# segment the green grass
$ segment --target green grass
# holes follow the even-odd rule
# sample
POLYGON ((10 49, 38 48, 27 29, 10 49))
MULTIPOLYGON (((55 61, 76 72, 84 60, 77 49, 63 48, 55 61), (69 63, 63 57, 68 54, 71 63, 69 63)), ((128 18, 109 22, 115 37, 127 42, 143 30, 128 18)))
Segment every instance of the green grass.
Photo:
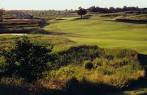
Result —
MULTIPOLYGON (((48 35, 42 34, 28 34, 28 36, 33 42, 42 43, 46 45, 50 43, 54 44, 55 45, 54 50, 54 52, 59 51, 65 50, 72 46, 81 45, 85 44, 88 45, 97 45, 103 48, 112 48, 107 50, 109 51, 113 48, 114 50, 109 53, 112 54, 116 54, 118 49, 116 48, 125 49, 132 49, 138 51, 136 52, 147 54, 147 24, 135 24, 118 22, 110 21, 106 21, 106 18, 97 16, 93 16, 89 19, 78 20, 74 17, 72 17, 62 18, 65 20, 58 20, 52 21, 49 25, 44 28, 48 31, 54 32, 53 33, 55 34, 46 34, 48 35)), ((123 67, 117 69, 107 65, 103 65, 100 67, 96 69, 89 70, 85 69, 83 65, 74 65, 70 64, 72 65, 64 66, 57 70, 50 72, 49 71, 48 78, 50 78, 62 80, 66 80, 69 78, 75 77, 79 80, 82 80, 82 78, 86 78, 91 81, 102 81, 105 83, 110 83, 111 80, 115 80, 113 85, 115 85, 120 84, 129 80, 129 79, 136 78, 142 74, 144 72, 141 72, 139 66, 135 65, 137 68, 134 69, 132 65, 127 65, 123 67)), ((6 49, 13 48, 14 44, 14 40, 18 38, 17 36, 11 35, 0 35, 0 50, 4 48, 6 49)), ((124 95, 142 95, 147 93, 147 89, 146 86, 142 87, 128 91, 123 91, 124 95)), ((127 59, 115 59, 114 61, 110 62, 112 66, 114 63, 118 63, 121 61, 119 60, 124 60, 126 61, 127 59)), ((98 62, 103 63, 107 63, 107 59, 100 61, 102 60, 98 59, 95 64, 98 64, 98 62)), ((3 58, 1 56, 0 59, 0 64, 4 62, 3 58)), ((117 93, 113 95, 120 95, 123 93, 117 93)), ((117 64, 120 65, 122 64, 117 64)))
MULTIPOLYGON (((103 83, 117 87, 123 87, 127 86, 128 82, 135 79, 135 80, 139 80, 141 78, 140 77, 144 76, 144 71, 133 57, 131 57, 129 56, 135 53, 136 54, 137 52, 129 50, 128 53, 126 50, 123 50, 122 54, 119 49, 105 49, 105 54, 103 51, 103 57, 98 57, 94 60, 93 60, 92 64, 94 64, 94 68, 93 68, 90 70, 89 70, 85 68, 84 67, 83 61, 82 63, 81 60, 79 64, 73 62, 72 60, 77 60, 85 56, 90 56, 90 54, 94 55, 96 51, 96 50, 91 49, 87 51, 83 51, 84 49, 79 50, 78 51, 76 47, 71 53, 71 49, 69 55, 67 51, 64 52, 67 52, 66 56, 64 57, 66 62, 69 59, 71 63, 68 65, 66 65, 56 70, 57 69, 48 72, 48 76, 44 79, 43 77, 40 81, 43 82, 43 86, 52 86, 50 83, 58 81, 59 82, 63 82, 63 83, 75 77, 79 82, 83 80, 84 79, 88 80, 89 82, 96 83, 103 83), (113 60, 109 60, 108 61, 107 56, 111 56, 110 57, 114 56, 114 58, 113 60), (125 55, 125 57, 121 57, 119 56, 123 56, 124 53, 125 55), (45 83, 44 84, 44 80, 46 82, 47 80, 47 83, 45 83), (70 56, 72 56, 71 60, 70 57, 70 56), (121 63, 124 62, 124 64, 121 63), (107 58, 102 58, 105 57, 107 58), (97 65, 98 67, 95 66, 97 65), (127 61, 127 65, 126 63, 127 61)), ((55 44, 55 48, 53 49, 59 49, 59 51, 69 47, 73 45, 78 45, 78 43, 77 42, 73 42, 72 39, 69 38, 61 35, 49 35, 28 35, 31 41, 41 44, 42 42, 44 45, 48 45, 48 43, 51 43, 55 44)), ((134 89, 130 91, 124 91, 120 93, 117 93, 114 92, 114 95, 122 95, 120 94, 123 93, 125 94, 123 95, 141 95, 145 93, 146 95, 146 88, 141 88, 134 89)), ((2 41, 4 46, 7 47, 5 44, 10 43, 10 47, 13 44, 15 39, 17 39, 17 37, 15 36, 11 36, 3 35, 2 37, 1 35, 0 41, 2 41)), ((16 85, 17 85, 21 84, 21 80, 11 79, 12 78, 4 79, 6 78, 2 79, 2 83, 5 83, 12 84, 11 81, 16 85)), ((4 62, 3 58, 0 58, 0 64, 4 62)), ((60 84, 54 85, 58 87, 63 84, 60 84)), ((80 42, 79 45, 81 44, 80 42)), ((99 49, 102 50, 104 49, 99 49)), ((112 95, 113 95, 113 94, 109 94, 112 95)))
MULTIPOLYGON (((46 42, 51 42, 55 44, 54 52, 55 51, 59 51, 64 50, 72 46, 77 45, 85 44, 92 45, 97 45, 103 48, 116 48, 125 49, 123 48, 132 49, 137 51, 140 53, 147 54, 147 24, 137 24, 118 22, 110 21, 106 21, 108 18, 97 16, 99 15, 95 15, 88 19, 79 20, 75 17, 64 17, 63 20, 59 20, 49 21, 50 23, 49 25, 45 27, 45 30, 53 32, 51 34, 47 35, 34 34, 29 36, 41 42, 41 41, 46 42)), ((5 44, 10 44, 5 40, 9 40, 14 39, 14 36, 2 35, 0 37, 1 42, 5 44)), ((6 46, 1 44, 0 46, 6 46)))
POLYGON ((105 21, 105 18, 101 18, 98 16, 93 16, 92 18, 88 19, 80 20, 72 19, 68 19, 60 21, 58 21, 49 25, 44 28, 47 30, 62 33, 66 33, 63 35, 59 35, 62 36, 77 43, 78 44, 95 44, 101 47, 108 48, 126 48, 133 49, 141 53, 143 53, 147 54, 147 25, 145 24, 137 24, 125 23, 110 21, 105 21))

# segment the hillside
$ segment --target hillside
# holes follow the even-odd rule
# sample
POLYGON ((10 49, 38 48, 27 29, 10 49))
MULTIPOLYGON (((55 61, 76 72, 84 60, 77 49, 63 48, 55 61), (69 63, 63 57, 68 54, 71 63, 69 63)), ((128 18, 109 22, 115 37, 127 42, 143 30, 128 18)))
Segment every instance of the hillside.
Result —
MULTIPOLYGON (((147 24, 137 24, 133 23, 117 22, 109 20, 106 20, 109 18, 102 17, 96 15, 92 16, 88 19, 84 19, 82 20, 74 18, 62 18, 65 20, 59 20, 54 22, 56 23, 52 23, 44 28, 48 31, 52 31, 58 34, 66 34, 64 35, 59 35, 65 37, 79 44, 96 44, 100 46, 100 47, 111 48, 128 48, 136 50, 141 53, 147 53, 146 45, 147 35, 146 37, 147 31, 147 24)), ((111 19, 110 17, 109 19, 111 19)))
MULTIPOLYGON (((0 34, 0 92, 4 95, 10 95, 14 92, 14 95, 146 95, 147 93, 147 53, 147 23, 136 23, 120 22, 115 20, 118 18, 124 19, 122 14, 92 14, 92 13, 85 16, 84 19, 80 19, 77 15, 66 17, 61 16, 49 19, 47 25, 39 30, 33 30, 30 32, 24 34, 0 34)), ((146 19, 146 15, 137 15, 131 14, 126 16, 127 19, 146 19)))

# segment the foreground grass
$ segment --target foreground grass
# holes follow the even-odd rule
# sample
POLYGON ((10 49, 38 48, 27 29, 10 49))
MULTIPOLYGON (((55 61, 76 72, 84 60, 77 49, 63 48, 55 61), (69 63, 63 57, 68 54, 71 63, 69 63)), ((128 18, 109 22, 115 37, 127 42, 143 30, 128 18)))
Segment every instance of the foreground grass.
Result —
MULTIPOLYGON (((28 35, 28 36, 33 43, 44 45, 47 47, 51 43, 55 45, 55 47, 53 53, 59 54, 56 64, 58 68, 48 72, 47 77, 41 79, 34 83, 38 85, 33 88, 37 88, 39 84, 42 88, 41 89, 53 89, 63 87, 70 86, 72 87, 69 89, 68 87, 69 92, 74 86, 81 86, 82 89, 85 89, 83 85, 89 85, 86 87, 95 87, 95 85, 97 90, 101 85, 103 89, 104 86, 104 89, 111 88, 111 86, 117 89, 128 87, 132 82, 133 81, 138 81, 141 79, 140 78, 144 77, 144 70, 138 58, 137 53, 137 52, 130 50, 109 49, 105 49, 99 48, 95 46, 75 46, 76 45, 80 45, 80 43, 75 42, 67 37, 63 36, 54 35, 48 36, 50 35, 28 35), (94 67, 90 70, 85 68, 84 62, 88 60, 92 62, 91 63, 94 67), (71 82, 76 82, 76 85, 71 82), (73 78, 77 78, 74 81, 73 78), (72 46, 74 46, 75 47, 69 48, 72 46), (58 66, 59 63, 59 68, 58 66)), ((21 36, 19 36, 5 35, 1 36, 0 41, 3 43, 0 45, 1 49, 5 49, 9 50, 9 49, 14 47, 15 45, 14 43, 16 39, 17 39, 21 36)), ((10 86, 6 86, 11 89, 11 84, 15 84, 19 89, 21 86, 24 87, 23 85, 24 81, 20 79, 2 78, 1 83, 3 88, 3 84, 10 85, 10 86)), ((140 87, 139 90, 134 89, 130 91, 126 91, 120 92, 123 93, 130 93, 125 95, 132 95, 132 93, 138 93, 135 95, 139 95, 146 92, 145 87, 144 89, 140 87), (144 92, 140 91, 144 90, 144 92)), ((4 61, 2 57, 0 63, 4 63, 4 61)), ((33 84, 26 84, 31 86, 33 84)), ((114 90, 112 89, 111 93, 114 90)), ((120 95, 120 93, 119 94, 115 95, 120 95)), ((75 91, 77 90, 76 88, 75 91)))

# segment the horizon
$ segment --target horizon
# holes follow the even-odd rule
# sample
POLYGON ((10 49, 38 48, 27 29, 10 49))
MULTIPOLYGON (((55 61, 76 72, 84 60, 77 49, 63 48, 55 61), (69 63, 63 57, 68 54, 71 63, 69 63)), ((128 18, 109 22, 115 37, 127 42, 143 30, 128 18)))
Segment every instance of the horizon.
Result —
POLYGON ((145 0, 130 0, 132 1, 125 0, 117 1, 116 3, 116 0, 104 0, 106 1, 102 0, 79 0, 81 1, 75 0, 69 0, 71 1, 63 0, 58 1, 56 0, 53 1, 49 0, 36 0, 38 1, 34 0, 29 0, 31 1, 23 0, 10 0, 12 1, 4 0, 0 0, 0 8, 2 8, 6 10, 64 10, 68 9, 68 10, 72 9, 75 10, 79 8, 77 7, 81 7, 80 6, 84 8, 87 8, 93 6, 105 7, 107 8, 112 7, 116 7, 114 8, 118 7, 122 8, 124 6, 133 7, 146 8, 147 6, 147 1, 145 0))

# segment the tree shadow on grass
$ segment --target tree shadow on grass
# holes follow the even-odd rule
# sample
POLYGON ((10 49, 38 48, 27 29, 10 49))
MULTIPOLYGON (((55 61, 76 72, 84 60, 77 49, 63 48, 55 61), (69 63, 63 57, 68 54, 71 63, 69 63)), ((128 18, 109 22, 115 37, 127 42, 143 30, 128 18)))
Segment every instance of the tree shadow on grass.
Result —
POLYGON ((21 87, 17 86, 13 86, 2 84, 0 84, 0 95, 28 95, 29 92, 25 89, 24 89, 21 87))
POLYGON ((73 78, 68 81, 67 82, 63 88, 59 90, 51 90, 45 89, 47 90, 41 90, 44 92, 40 92, 42 93, 38 95, 127 95, 120 90, 122 89, 116 88, 116 87, 101 83, 93 83, 85 80, 81 81, 79 81, 75 78, 73 78))
POLYGON ((129 23, 138 24, 147 24, 147 20, 137 20, 125 19, 117 19, 114 21, 121 22, 129 23))
POLYGON ((147 65, 147 55, 142 54, 138 54, 138 58, 141 64, 143 65, 147 65))
POLYGON ((142 78, 138 80, 133 80, 129 81, 130 84, 125 90, 133 91, 131 90, 137 90, 141 88, 147 88, 147 79, 143 78, 142 78))
POLYGON ((35 86, 30 83, 31 84, 26 84, 19 86, 10 85, 6 84, 8 85, 4 84, 0 84, 0 95, 58 95, 62 92, 58 90, 52 90, 44 88, 39 86, 35 86))
MULTIPOLYGON (((120 91, 121 90, 117 88, 106 84, 98 83, 92 83, 85 80, 81 81, 76 80, 78 79, 72 78, 74 79, 69 80, 62 89, 49 89, 38 86, 34 86, 26 85, 28 86, 22 85, 22 87, 16 86, 10 86, 4 85, 0 85, 0 94, 5 95, 115 95, 110 93, 116 93, 120 91)), ((121 93, 121 95, 126 95, 123 93, 121 93)), ((120 95, 119 93, 118 95, 120 95)))
POLYGON ((116 92, 121 91, 120 89, 110 85, 101 83, 93 83, 86 80, 79 81, 74 78, 73 78, 67 82, 65 88, 64 88, 66 92, 66 95, 103 95, 107 94, 112 95, 109 93, 113 93, 116 92))
POLYGON ((146 76, 146 80, 147 78, 147 55, 142 54, 138 54, 138 59, 140 63, 144 68, 146 72, 146 75, 145 73, 146 76))
MULTIPOLYGON (((130 80, 129 84, 130 82, 130 84, 128 88, 125 89, 127 90, 131 90, 129 91, 134 90, 136 90, 142 88, 147 88, 147 55, 142 54, 138 54, 138 59, 140 63, 140 65, 142 65, 144 67, 145 71, 145 77, 143 78, 138 79, 140 80, 130 80)), ((140 94, 143 95, 147 95, 147 93, 145 94, 140 94)))

